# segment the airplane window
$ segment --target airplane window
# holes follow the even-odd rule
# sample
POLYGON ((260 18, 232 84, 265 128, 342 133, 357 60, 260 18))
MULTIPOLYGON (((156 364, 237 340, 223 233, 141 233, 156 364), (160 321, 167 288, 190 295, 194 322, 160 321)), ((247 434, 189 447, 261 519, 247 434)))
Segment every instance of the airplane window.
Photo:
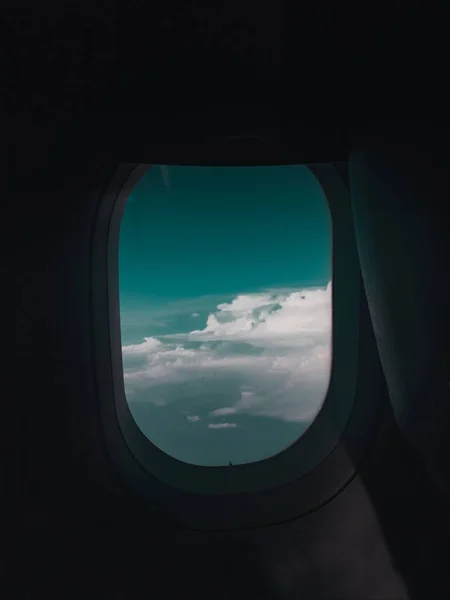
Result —
POLYGON ((121 333, 126 398, 134 419, 144 434, 160 449, 183 462, 207 466, 227 466, 262 460, 287 448, 303 434, 320 410, 327 392, 331 368, 332 311, 331 296, 332 264, 332 222, 326 199, 318 181, 306 166, 235 167, 197 167, 153 165, 133 189, 127 201, 121 225, 119 243, 119 278, 121 333))

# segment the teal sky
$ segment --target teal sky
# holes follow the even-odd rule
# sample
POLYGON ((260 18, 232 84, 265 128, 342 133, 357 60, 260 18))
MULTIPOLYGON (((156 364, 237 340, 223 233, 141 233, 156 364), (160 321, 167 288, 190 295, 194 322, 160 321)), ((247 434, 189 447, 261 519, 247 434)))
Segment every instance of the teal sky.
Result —
POLYGON ((276 285, 326 285, 330 278, 331 224, 328 207, 320 187, 311 172, 303 166, 247 167, 210 167, 154 166, 144 176, 133 190, 125 211, 120 232, 120 288, 122 301, 136 297, 173 299, 195 297, 209 294, 236 293, 276 285))
POLYGON ((145 434, 160 447, 177 458, 198 464, 233 464, 258 460, 278 452, 291 443, 307 428, 322 404, 328 383, 331 354, 331 283, 332 232, 329 208, 319 184, 306 166, 244 167, 208 167, 152 166, 133 189, 126 206, 120 230, 119 273, 122 338, 126 393, 132 414, 145 434))

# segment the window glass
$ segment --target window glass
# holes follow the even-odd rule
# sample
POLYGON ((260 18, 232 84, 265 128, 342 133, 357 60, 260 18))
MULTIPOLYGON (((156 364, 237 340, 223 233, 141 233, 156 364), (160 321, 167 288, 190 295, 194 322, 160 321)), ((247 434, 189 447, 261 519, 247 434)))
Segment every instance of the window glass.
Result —
POLYGON ((126 398, 135 421, 147 437, 162 450, 180 460, 199 465, 224 465, 254 462, 278 453, 298 439, 312 422, 323 404, 329 383, 331 363, 331 334, 332 226, 327 201, 318 182, 306 166, 236 167, 193 167, 157 165, 150 168, 128 197, 121 226, 119 248, 119 273, 122 349, 126 398))

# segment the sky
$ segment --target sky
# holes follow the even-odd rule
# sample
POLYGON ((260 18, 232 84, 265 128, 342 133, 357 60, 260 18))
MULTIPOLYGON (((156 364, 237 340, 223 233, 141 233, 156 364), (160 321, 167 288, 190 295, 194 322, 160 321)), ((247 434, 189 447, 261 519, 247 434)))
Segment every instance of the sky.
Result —
POLYGON ((318 182, 306 166, 236 167, 196 167, 156 165, 150 168, 131 192, 124 211, 119 240, 119 284, 125 392, 132 415, 145 435, 164 452, 186 462, 202 465, 225 465, 252 462, 274 455, 291 445, 308 428, 321 407, 328 387, 331 363, 332 226, 327 202, 318 182))

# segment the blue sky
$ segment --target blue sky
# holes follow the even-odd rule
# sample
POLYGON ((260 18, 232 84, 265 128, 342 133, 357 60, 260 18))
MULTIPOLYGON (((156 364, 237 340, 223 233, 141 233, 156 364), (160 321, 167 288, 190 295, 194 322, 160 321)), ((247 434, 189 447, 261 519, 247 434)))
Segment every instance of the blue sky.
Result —
POLYGON ((249 167, 201 167, 152 166, 133 190, 126 207, 120 231, 119 260, 120 305, 125 388, 131 412, 144 433, 163 450, 186 462, 216 465, 260 460, 289 446, 308 427, 321 405, 328 386, 331 357, 331 220, 326 200, 315 178, 305 166, 249 167))

